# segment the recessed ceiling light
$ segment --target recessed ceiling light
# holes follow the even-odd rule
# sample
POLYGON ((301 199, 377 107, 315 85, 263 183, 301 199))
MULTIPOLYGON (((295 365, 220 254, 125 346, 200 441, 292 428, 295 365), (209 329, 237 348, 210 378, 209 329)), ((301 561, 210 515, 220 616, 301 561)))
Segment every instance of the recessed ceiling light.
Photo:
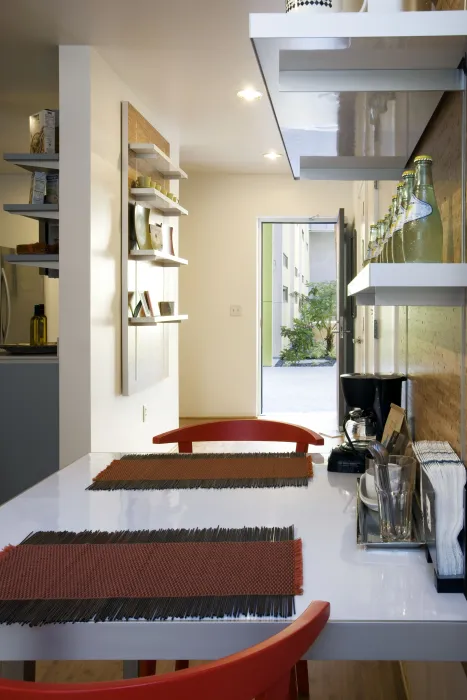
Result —
POLYGON ((282 158, 282 154, 280 154, 274 151, 270 151, 270 152, 264 154, 264 157, 272 161, 278 160, 278 159, 282 158))
POLYGON ((250 87, 245 89, 238 92, 237 95, 239 98, 244 100, 248 102, 252 102, 260 99, 263 97, 263 93, 253 88, 250 87))

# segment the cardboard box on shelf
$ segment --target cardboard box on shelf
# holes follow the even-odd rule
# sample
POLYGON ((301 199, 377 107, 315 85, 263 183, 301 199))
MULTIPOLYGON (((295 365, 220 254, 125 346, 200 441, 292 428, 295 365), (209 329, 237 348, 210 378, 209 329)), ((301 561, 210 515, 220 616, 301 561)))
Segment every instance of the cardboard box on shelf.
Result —
POLYGON ((45 199, 47 182, 47 178, 46 173, 42 172, 34 172, 31 176, 31 181, 29 201, 30 204, 43 204, 45 199))
POLYGON ((29 117, 30 135, 30 153, 36 153, 53 154, 59 151, 57 149, 58 141, 56 131, 58 124, 58 110, 42 110, 29 117))

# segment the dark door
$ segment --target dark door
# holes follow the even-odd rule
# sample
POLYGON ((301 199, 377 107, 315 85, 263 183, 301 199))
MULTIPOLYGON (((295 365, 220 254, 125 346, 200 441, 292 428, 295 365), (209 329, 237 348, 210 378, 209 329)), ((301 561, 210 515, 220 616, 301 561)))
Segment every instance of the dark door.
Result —
MULTIPOLYGON (((345 225, 344 210, 340 208, 336 228, 337 268, 337 327, 336 338, 338 376, 354 371, 353 317, 353 299, 347 296, 347 286, 354 275, 354 262, 355 258, 353 228, 345 225)), ((346 408, 339 378, 338 381, 337 391, 338 419, 341 427, 346 408)))

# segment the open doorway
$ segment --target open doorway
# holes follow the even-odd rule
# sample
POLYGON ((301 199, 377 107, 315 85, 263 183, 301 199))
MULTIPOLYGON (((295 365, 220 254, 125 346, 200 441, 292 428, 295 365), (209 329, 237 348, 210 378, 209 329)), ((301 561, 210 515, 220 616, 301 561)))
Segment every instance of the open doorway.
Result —
POLYGON ((332 428, 337 426, 338 396, 338 364, 336 360, 338 330, 337 291, 336 217, 303 220, 275 221, 261 221, 261 230, 261 415, 272 417, 288 416, 292 422, 306 424, 311 420, 316 426, 316 419, 332 428))

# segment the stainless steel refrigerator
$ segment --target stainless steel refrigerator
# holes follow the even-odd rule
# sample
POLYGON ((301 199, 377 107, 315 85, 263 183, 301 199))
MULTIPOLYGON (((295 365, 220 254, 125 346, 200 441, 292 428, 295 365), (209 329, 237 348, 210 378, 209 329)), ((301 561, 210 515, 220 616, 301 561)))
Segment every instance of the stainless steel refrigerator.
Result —
POLYGON ((5 261, 5 256, 15 254, 16 250, 0 246, 0 344, 29 343, 29 322, 34 313, 34 305, 44 303, 44 277, 39 274, 39 268, 20 265, 13 265, 5 261))

